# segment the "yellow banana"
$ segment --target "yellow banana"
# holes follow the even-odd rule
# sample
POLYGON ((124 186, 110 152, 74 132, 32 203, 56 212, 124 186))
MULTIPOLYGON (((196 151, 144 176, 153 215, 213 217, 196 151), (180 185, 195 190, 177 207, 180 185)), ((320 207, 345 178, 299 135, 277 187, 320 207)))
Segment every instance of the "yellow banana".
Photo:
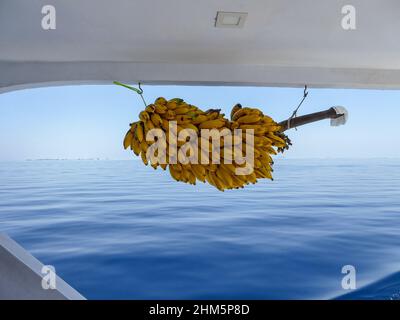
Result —
POLYGON ((196 126, 191 123, 184 123, 179 125, 181 126, 181 127, 185 129, 191 129, 195 131, 197 134, 199 131, 199 130, 196 126))
POLYGON ((233 116, 238 110, 242 109, 242 108, 241 104, 236 104, 232 109, 230 115, 231 121, 233 117, 233 116))
POLYGON ((192 164, 191 167, 192 171, 198 180, 199 180, 203 182, 207 181, 205 179, 206 172, 205 174, 205 169, 202 165, 196 164, 192 164))
POLYGON ((209 170, 208 172, 207 170, 206 175, 205 177, 207 182, 211 185, 218 189, 217 185, 216 185, 211 176, 209 170))
POLYGON ((143 162, 146 166, 148 165, 148 161, 146 157, 146 152, 144 152, 143 149, 140 155, 141 155, 141 158, 143 162))
POLYGON ((175 169, 174 165, 169 165, 169 170, 171 175, 176 181, 180 181, 181 179, 181 172, 175 169))
POLYGON ((267 169, 263 167, 261 168, 257 169, 263 173, 265 178, 272 180, 273 180, 273 178, 270 170, 267 169))
POLYGON ((161 125, 162 129, 164 129, 165 132, 168 132, 169 130, 169 121, 165 119, 162 119, 162 121, 161 125))
POLYGON ((224 191, 225 187, 223 181, 218 178, 218 175, 217 177, 216 172, 210 172, 210 176, 211 178, 214 182, 217 187, 220 191, 224 191))
POLYGON ((189 112, 190 110, 190 108, 186 106, 179 106, 179 107, 174 110, 174 111, 176 115, 185 114, 189 112))
POLYGON ((250 114, 251 110, 250 108, 245 107, 240 109, 234 113, 231 120, 233 121, 237 121, 240 117, 250 114))
POLYGON ((159 114, 155 113, 154 112, 151 116, 151 121, 153 122, 154 126, 159 127, 161 127, 163 119, 162 121, 162 119, 159 114))
POLYGON ((140 146, 140 142, 134 137, 132 140, 131 145, 131 149, 135 154, 137 156, 139 155, 141 150, 140 146))
POLYGON ((154 113, 155 109, 155 106, 153 105, 148 105, 145 109, 146 112, 150 114, 153 113, 154 113))
POLYGON ((179 104, 177 101, 173 101, 169 100, 167 104, 167 108, 170 110, 176 110, 174 109, 178 108, 179 104))
POLYGON ((226 163, 221 162, 220 167, 224 169, 225 171, 230 172, 230 173, 235 175, 235 169, 236 169, 235 165, 226 163))
POLYGON ((225 186, 229 188, 233 188, 234 185, 233 180, 231 177, 232 176, 223 170, 224 169, 219 168, 216 172, 217 177, 222 181, 223 181, 225 186))
POLYGON ((155 106, 155 112, 159 114, 165 114, 167 111, 168 110, 166 106, 165 105, 157 104, 155 106))
POLYGON ((142 142, 144 139, 144 132, 142 122, 139 122, 137 125, 136 130, 136 134, 139 141, 142 142))
POLYGON ((238 122, 234 121, 232 121, 230 125, 230 127, 232 130, 237 129, 239 128, 240 124, 238 122))
POLYGON ((148 149, 148 145, 145 140, 142 140, 140 143, 140 147, 142 151, 146 153, 148 149))
POLYGON ((148 131, 155 128, 155 126, 151 120, 149 120, 145 122, 146 135, 147 135, 147 131, 148 131))
POLYGON ((211 109, 206 111, 206 115, 208 120, 214 120, 220 118, 221 114, 220 115, 220 110, 218 109, 211 109))
POLYGON ((128 131, 125 136, 123 144, 125 150, 126 149, 129 147, 130 147, 133 137, 133 132, 132 134, 131 130, 128 130, 128 131))
POLYGON ((254 184, 257 183, 257 178, 254 172, 254 170, 251 174, 247 175, 246 176, 246 177, 250 182, 254 184))
POLYGON ((139 117, 141 121, 145 122, 149 120, 150 120, 150 117, 149 113, 145 112, 147 111, 142 111, 141 113, 140 111, 139 117))
POLYGON ((174 98, 172 99, 171 99, 167 102, 173 102, 179 104, 183 103, 185 101, 183 99, 179 98, 174 98))
POLYGON ((279 143, 284 145, 286 144, 284 140, 281 138, 277 136, 270 132, 267 135, 267 137, 279 143))
POLYGON ((193 185, 197 184, 196 183, 196 176, 194 174, 191 169, 187 169, 186 174, 188 178, 189 183, 193 185))
POLYGON ((165 105, 167 102, 165 98, 164 97, 160 97, 155 100, 155 104, 161 105, 165 105))
POLYGON ((208 117, 205 115, 200 114, 200 115, 195 116, 192 122, 196 125, 199 124, 208 120, 208 117))
POLYGON ((155 169, 156 170, 158 166, 158 163, 151 163, 151 168, 152 166, 154 170, 155 169))
POLYGON ((187 115, 183 114, 181 114, 176 116, 176 120, 178 124, 184 124, 184 123, 186 124, 191 122, 191 117, 187 115))
POLYGON ((256 123, 261 120, 261 117, 258 115, 254 114, 250 114, 241 117, 236 120, 239 124, 247 124, 256 123))
POLYGON ((137 124, 137 122, 135 122, 131 124, 131 132, 134 134, 136 130, 137 124))
POLYGON ((175 119, 176 115, 174 111, 172 110, 167 110, 167 112, 166 112, 162 115, 165 119, 170 120, 170 121, 175 119))
POLYGON ((209 129, 220 128, 224 126, 225 124, 225 120, 220 119, 216 119, 214 120, 209 120, 201 123, 199 126, 200 129, 209 129))

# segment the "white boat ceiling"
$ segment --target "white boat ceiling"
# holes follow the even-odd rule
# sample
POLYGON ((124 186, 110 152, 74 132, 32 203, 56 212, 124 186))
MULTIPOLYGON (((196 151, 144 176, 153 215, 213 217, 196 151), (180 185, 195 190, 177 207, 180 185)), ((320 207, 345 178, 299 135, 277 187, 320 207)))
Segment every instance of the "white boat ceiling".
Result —
POLYGON ((24 88, 69 84, 109 83, 113 80, 159 84, 261 86, 280 86, 297 87, 306 84, 312 87, 400 89, 400 42, 397 37, 400 27, 400 0, 351 0, 351 5, 355 8, 356 30, 345 30, 342 26, 342 8, 349 1, 335 0, 190 0, 113 0, 0 0, 0 91, 4 92, 24 88), (215 19, 218 11, 248 13, 242 28, 216 28, 215 19), (53 5, 56 10, 56 30, 46 30, 42 29, 42 9, 43 5, 53 5))

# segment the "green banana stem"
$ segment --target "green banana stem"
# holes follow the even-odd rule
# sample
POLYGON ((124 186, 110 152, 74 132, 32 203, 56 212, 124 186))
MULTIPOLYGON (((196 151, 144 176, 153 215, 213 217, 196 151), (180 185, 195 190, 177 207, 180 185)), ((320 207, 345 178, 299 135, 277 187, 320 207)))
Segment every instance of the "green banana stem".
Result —
POLYGON ((143 93, 143 90, 135 88, 130 86, 117 81, 113 81, 113 83, 117 85, 122 86, 129 89, 134 91, 140 95, 143 93))
POLYGON ((143 96, 143 91, 140 86, 140 82, 139 85, 139 89, 133 87, 122 83, 117 81, 113 81, 114 84, 121 86, 136 92, 138 94, 139 94, 146 108, 147 104, 143 96))

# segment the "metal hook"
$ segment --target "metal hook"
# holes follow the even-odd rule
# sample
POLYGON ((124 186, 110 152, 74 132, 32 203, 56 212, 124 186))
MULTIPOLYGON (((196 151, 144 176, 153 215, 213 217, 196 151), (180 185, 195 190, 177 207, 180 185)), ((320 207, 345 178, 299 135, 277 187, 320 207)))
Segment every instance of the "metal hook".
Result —
POLYGON ((141 89, 141 84, 139 81, 138 85, 139 89, 135 88, 125 84, 121 83, 117 81, 113 81, 114 84, 119 85, 134 91, 138 94, 139 94, 146 108, 147 104, 143 96, 143 92, 144 92, 142 88, 141 89))
POLYGON ((138 85, 140 93, 138 94, 143 94, 144 91, 143 90, 141 87, 141 83, 139 82, 138 81, 138 85))

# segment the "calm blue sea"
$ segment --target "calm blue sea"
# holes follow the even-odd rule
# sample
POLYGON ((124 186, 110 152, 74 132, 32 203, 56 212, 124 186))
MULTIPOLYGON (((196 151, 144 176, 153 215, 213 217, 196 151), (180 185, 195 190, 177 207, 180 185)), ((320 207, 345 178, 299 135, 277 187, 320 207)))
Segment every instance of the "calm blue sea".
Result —
POLYGON ((358 291, 350 293, 346 298, 400 299, 400 180, 400 160, 299 160, 277 159, 275 166, 275 181, 262 181, 243 190, 233 190, 222 193, 207 185, 192 186, 173 181, 166 172, 143 166, 139 161, 32 161, 0 163, 0 231, 8 234, 44 263, 54 265, 58 274, 88 298, 135 299, 213 299, 217 298, 234 299, 319 299, 334 298, 349 292, 341 287, 343 265, 355 266, 358 291))

